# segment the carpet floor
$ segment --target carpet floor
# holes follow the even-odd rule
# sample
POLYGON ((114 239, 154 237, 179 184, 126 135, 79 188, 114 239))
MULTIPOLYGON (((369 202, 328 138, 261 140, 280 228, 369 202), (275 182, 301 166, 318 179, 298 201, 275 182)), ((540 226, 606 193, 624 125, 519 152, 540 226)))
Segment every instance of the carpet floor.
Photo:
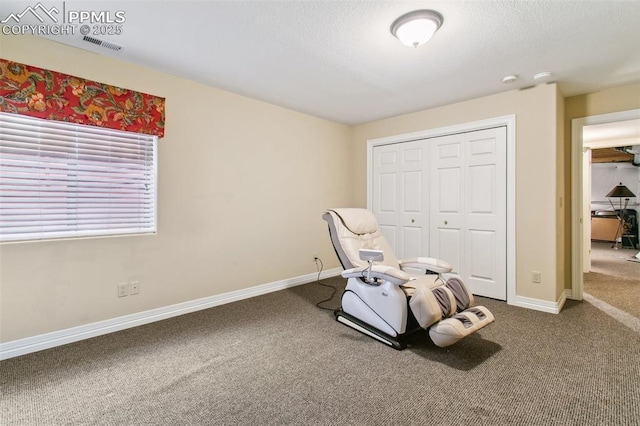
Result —
MULTIPOLYGON (((414 337, 408 350, 396 351, 335 321, 331 312, 318 309, 314 304, 330 295, 330 290, 312 283, 0 362, 0 425, 471 425, 640 425, 640 336, 586 302, 567 301, 561 313, 556 315, 515 307, 490 299, 478 298, 478 303, 488 307, 496 317, 495 323, 448 348, 437 348, 424 332, 414 337)), ((335 277, 324 282, 343 289, 344 280, 335 277)), ((338 307, 340 290, 325 306, 338 307)))
POLYGON ((636 254, 636 250, 613 250, 610 243, 593 242, 591 254, 591 272, 584 274, 584 291, 592 296, 640 319, 640 263, 631 262, 627 260, 636 254))
POLYGON ((640 319, 640 280, 630 280, 592 272, 585 274, 584 287, 584 291, 592 296, 634 316, 640 319))
POLYGON ((601 242, 592 242, 591 249, 591 271, 602 274, 628 279, 633 279, 640 280, 640 263, 636 262, 632 262, 628 260, 634 257, 638 250, 626 249, 622 249, 616 250, 611 247, 611 243, 601 242))

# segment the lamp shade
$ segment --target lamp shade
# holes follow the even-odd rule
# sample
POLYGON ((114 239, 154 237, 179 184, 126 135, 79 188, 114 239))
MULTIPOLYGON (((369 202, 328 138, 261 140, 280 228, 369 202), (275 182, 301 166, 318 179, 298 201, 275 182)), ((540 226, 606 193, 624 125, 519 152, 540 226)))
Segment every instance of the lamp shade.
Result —
POLYGON ((417 10, 403 15, 394 21, 391 27, 391 33, 396 37, 404 44, 411 47, 416 47, 428 41, 434 34, 442 24, 443 18, 439 13, 431 10, 417 10))
POLYGON ((635 194, 631 191, 625 186, 621 183, 620 184, 614 187, 606 196, 606 197, 611 198, 630 198, 635 197, 635 194))

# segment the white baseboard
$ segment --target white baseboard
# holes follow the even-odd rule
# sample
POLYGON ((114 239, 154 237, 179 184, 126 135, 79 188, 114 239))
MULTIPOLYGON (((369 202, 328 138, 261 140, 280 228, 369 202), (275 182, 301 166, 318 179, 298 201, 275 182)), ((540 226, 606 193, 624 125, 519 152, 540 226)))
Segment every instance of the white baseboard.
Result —
POLYGON ((555 302, 551 302, 543 300, 521 296, 516 296, 514 301, 511 305, 525 308, 549 313, 558 314, 561 310, 566 300, 566 291, 563 291, 560 296, 559 300, 555 302))
MULTIPOLYGON (((317 272, 305 275, 234 291, 137 313, 48 333, 0 344, 0 360, 6 359, 110 333, 193 312, 265 294, 312 282, 317 279, 317 272)), ((342 272, 342 268, 335 268, 321 272, 321 279, 336 276, 342 272)))
POLYGON ((565 302, 566 300, 566 299, 575 300, 581 300, 574 297, 574 293, 572 289, 565 289, 565 293, 564 291, 565 297, 565 302))

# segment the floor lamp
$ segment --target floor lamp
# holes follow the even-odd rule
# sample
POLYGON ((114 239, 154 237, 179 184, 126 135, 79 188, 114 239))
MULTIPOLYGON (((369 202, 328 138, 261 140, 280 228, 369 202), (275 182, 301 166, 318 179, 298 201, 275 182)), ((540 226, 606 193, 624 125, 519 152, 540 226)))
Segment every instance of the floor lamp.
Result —
POLYGON ((617 217, 619 222, 615 238, 615 242, 612 247, 619 250, 618 242, 622 243, 622 238, 624 235, 626 224, 626 210, 629 202, 629 198, 635 197, 635 194, 629 190, 626 186, 621 183, 616 186, 606 195, 614 211, 618 210, 617 217), (615 208, 612 198, 619 198, 619 209, 615 208), (622 201, 624 197, 624 206, 622 201))

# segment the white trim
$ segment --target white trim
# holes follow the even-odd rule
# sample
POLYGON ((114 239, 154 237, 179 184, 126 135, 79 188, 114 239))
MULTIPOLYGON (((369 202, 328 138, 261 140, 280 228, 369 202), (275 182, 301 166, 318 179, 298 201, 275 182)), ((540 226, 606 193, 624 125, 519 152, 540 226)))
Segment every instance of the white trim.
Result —
POLYGON ((585 142, 583 143, 584 147, 593 149, 621 147, 635 145, 640 145, 640 136, 639 138, 615 139, 599 141, 585 142))
POLYGON ((602 124, 635 119, 640 119, 640 109, 624 111, 572 119, 571 126, 571 147, 572 151, 571 160, 572 182, 572 201, 571 205, 572 231, 572 279, 571 298, 577 300, 582 300, 584 288, 583 277, 584 264, 583 259, 583 247, 584 243, 583 232, 583 170, 582 163, 583 141, 582 139, 583 127, 590 125, 602 124))
POLYGON ((555 302, 551 302, 543 300, 521 296, 516 296, 514 302, 509 304, 516 306, 539 311, 556 314, 560 313, 563 306, 566 301, 566 291, 563 291, 560 296, 559 300, 555 302))
MULTIPOLYGON (((212 296, 137 313, 48 333, 0 344, 0 360, 6 359, 106 334, 213 307, 269 293, 312 282, 317 279, 318 273, 311 273, 305 275, 212 296)), ((342 272, 342 268, 335 268, 321 272, 320 279, 336 276, 342 272)))
POLYGON ((516 114, 433 129, 369 140, 367 142, 367 209, 372 210, 372 199, 373 183, 372 178, 373 166, 373 147, 406 142, 466 132, 488 129, 502 126, 506 126, 507 150, 507 283, 507 303, 515 305, 516 296, 516 193, 515 189, 516 183, 516 114))

